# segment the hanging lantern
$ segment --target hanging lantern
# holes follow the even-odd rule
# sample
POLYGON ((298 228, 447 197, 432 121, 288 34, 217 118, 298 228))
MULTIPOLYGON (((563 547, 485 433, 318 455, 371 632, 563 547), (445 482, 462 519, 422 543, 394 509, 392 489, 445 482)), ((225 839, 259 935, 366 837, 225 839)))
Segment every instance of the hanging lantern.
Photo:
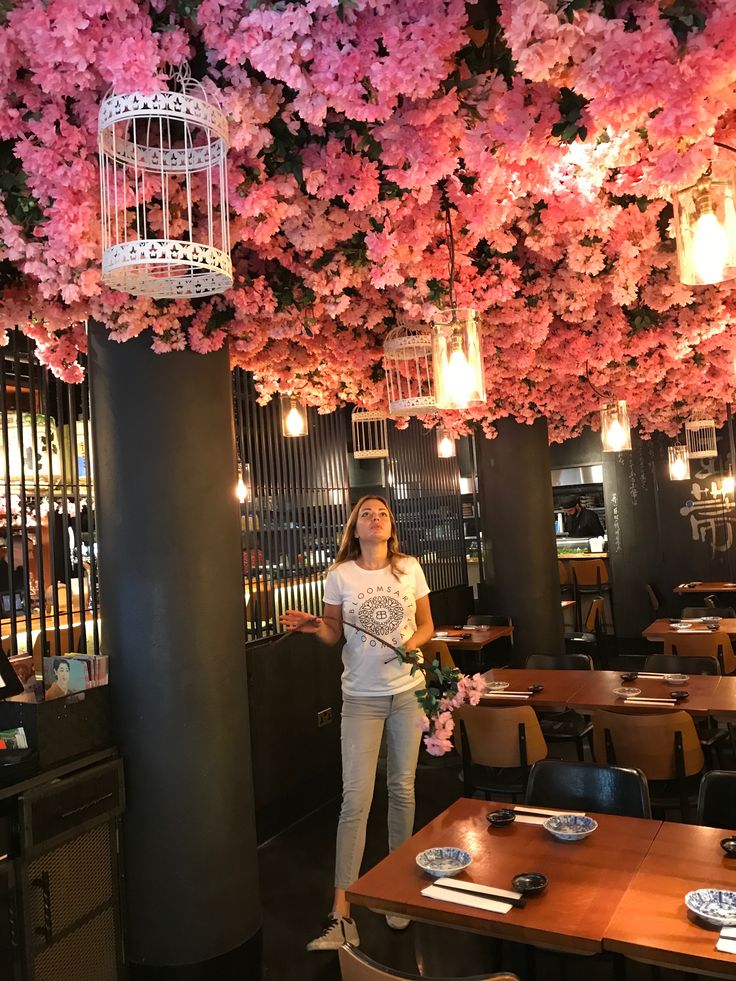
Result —
POLYGON ((241 505, 245 503, 249 498, 250 494, 250 468, 248 463, 243 467, 238 466, 238 478, 236 488, 236 497, 241 505))
POLYGON ((456 457, 456 445, 455 440, 444 427, 438 427, 436 431, 437 445, 437 456, 441 459, 448 459, 456 457))
POLYGON ((679 481, 689 479, 690 474, 689 465, 689 460, 687 446, 678 442, 668 448, 668 456, 669 476, 672 481, 679 481))
POLYGON ((729 468, 729 473, 723 479, 721 485, 721 496, 724 498, 729 497, 733 499, 734 495, 734 491, 736 488, 736 481, 732 472, 729 468))
POLYGON ((476 315, 476 311, 472 309, 458 309, 454 311, 443 311, 435 320, 435 328, 433 334, 433 366, 438 406, 443 409, 465 409, 472 405, 484 404, 486 400, 482 353, 476 315))
POLYGON ((685 422, 685 432, 688 458, 693 459, 701 459, 714 458, 718 456, 715 424, 714 420, 700 419, 695 419, 685 422))
POLYGON ((601 407, 601 435, 602 451, 607 452, 619 452, 631 450, 631 439, 630 424, 626 400, 619 400, 607 404, 601 407))
POLYGON ((436 411, 438 407, 436 398, 432 364, 432 332, 428 325, 420 323, 401 323, 386 336, 383 352, 383 364, 387 385, 389 412, 392 416, 412 416, 436 411))
MULTIPOLYGON (((7 450, 3 432, 4 427, 0 426, 0 482, 23 483, 29 486, 36 481, 44 487, 60 483, 63 471, 61 449, 56 423, 53 418, 39 414, 7 412, 5 416, 7 431, 7 450)), ((72 480, 71 474, 67 479, 72 480)))
POLYGON ((352 416, 353 454, 355 459, 372 459, 387 458, 389 454, 387 436, 386 413, 379 411, 354 410, 352 416))
POLYGON ((728 147, 716 143, 718 148, 707 171, 696 183, 676 192, 673 197, 674 219, 680 276, 682 282, 689 285, 699 285, 720 283, 736 277, 736 153, 728 147))
POLYGON ((309 426, 306 406, 292 394, 280 396, 282 432, 283 437, 298 437, 308 435, 309 426))
POLYGON ((108 94, 101 105, 98 123, 102 222, 102 279, 109 287, 136 295, 164 298, 206 296, 226 291, 233 283, 230 249, 226 154, 229 140, 227 118, 202 85, 191 79, 187 68, 172 77, 172 90, 150 93, 108 94))

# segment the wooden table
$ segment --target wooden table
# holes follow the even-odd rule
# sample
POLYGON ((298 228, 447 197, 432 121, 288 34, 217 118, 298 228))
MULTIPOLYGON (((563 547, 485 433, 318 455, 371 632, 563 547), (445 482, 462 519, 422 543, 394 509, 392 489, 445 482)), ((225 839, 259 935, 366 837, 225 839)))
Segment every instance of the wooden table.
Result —
MULTIPOLYGON (((657 619, 644 629, 643 636, 650 641, 663 641, 666 637, 670 639, 684 632, 686 636, 694 632, 710 633, 709 629, 702 623, 693 622, 692 627, 684 631, 673 630, 670 621, 666 619, 657 619)), ((718 631, 727 633, 731 637, 736 638, 736 619, 728 618, 722 618, 718 626, 718 631)))
POLYGON ((710 713, 718 718, 723 718, 729 721, 736 720, 736 676, 726 676, 720 678, 718 686, 715 692, 710 696, 709 701, 710 713))
POLYGON ((421 921, 581 954, 594 954, 602 950, 605 930, 649 848, 661 824, 657 821, 596 814, 599 828, 583 842, 569 843, 556 840, 540 826, 517 823, 498 829, 489 828, 484 816, 496 803, 462 798, 354 883, 346 894, 351 903, 408 916, 421 921), (416 866, 415 855, 426 848, 444 845, 458 846, 470 852, 474 863, 456 879, 511 889, 511 878, 520 871, 542 871, 549 879, 549 887, 543 895, 528 900, 525 908, 498 914, 428 899, 420 891, 432 881, 416 866))
MULTIPOLYGON (((581 670, 554 670, 497 668, 487 672, 482 676, 488 681, 501 681, 508 682, 511 691, 525 691, 531 684, 544 684, 544 691, 533 694, 528 700, 519 700, 519 704, 528 704, 535 708, 545 709, 554 708, 564 708, 574 705, 577 692, 590 680, 590 676, 596 672, 581 670)), ((482 699, 484 704, 517 704, 511 698, 496 699, 492 698, 482 699)))
POLYGON ((736 889, 736 861, 725 856, 719 846, 719 840, 733 832, 672 823, 663 823, 649 851, 629 885, 605 931, 604 948, 648 964, 706 974, 715 977, 733 979, 736 975, 736 956, 715 951, 718 931, 705 928, 690 920, 684 901, 686 892, 703 887, 736 889))
POLYGON ((586 675, 585 681, 572 695, 568 702, 569 707, 582 711, 591 711, 597 709, 615 709, 627 712, 660 712, 685 711, 694 716, 704 716, 709 714, 722 678, 718 676, 690 676, 687 683, 680 685, 667 684, 662 678, 641 678, 628 682, 621 681, 620 672, 608 671, 579 672, 586 675), (689 691, 689 698, 676 705, 645 705, 639 706, 625 705, 622 699, 613 693, 614 688, 621 687, 639 687, 642 697, 669 697, 672 690, 680 689, 689 691))
POLYGON ((443 626, 433 635, 432 640, 441 640, 447 642, 450 647, 468 651, 480 652, 489 644, 501 638, 513 636, 513 627, 505 626, 499 626, 477 627, 472 630, 465 630, 449 626, 443 626), (462 634, 470 634, 470 638, 464 638, 462 634))
POLYGON ((736 592, 736 582, 694 582, 683 583, 676 586, 673 591, 677 594, 683 595, 715 593, 722 592, 736 592))

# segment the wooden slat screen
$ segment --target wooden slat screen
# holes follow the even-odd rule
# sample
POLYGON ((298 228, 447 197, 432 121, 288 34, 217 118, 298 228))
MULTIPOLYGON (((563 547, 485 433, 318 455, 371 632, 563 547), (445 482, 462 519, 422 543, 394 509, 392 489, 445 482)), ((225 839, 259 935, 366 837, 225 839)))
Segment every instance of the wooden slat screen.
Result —
POLYGON ((399 525, 402 549, 420 559, 431 590, 438 590, 468 584, 463 533, 459 468, 456 458, 441 459, 436 456, 436 432, 424 428, 418 420, 412 419, 407 429, 401 430, 389 426, 388 495, 399 525))
POLYGON ((0 560, 0 626, 2 645, 28 689, 34 688, 30 670, 40 679, 44 655, 100 654, 97 562, 88 385, 86 376, 80 385, 61 382, 37 361, 32 340, 18 332, 10 332, 8 344, 0 350, 0 560))
POLYGON ((233 386, 237 449, 249 495, 242 508, 247 639, 266 636, 279 631, 278 616, 284 609, 295 608, 322 614, 323 578, 334 558, 350 508, 347 469, 348 417, 344 411, 323 415, 309 409, 309 435, 290 439, 281 435, 280 407, 276 398, 266 406, 258 406, 251 375, 239 369, 233 373, 233 386))

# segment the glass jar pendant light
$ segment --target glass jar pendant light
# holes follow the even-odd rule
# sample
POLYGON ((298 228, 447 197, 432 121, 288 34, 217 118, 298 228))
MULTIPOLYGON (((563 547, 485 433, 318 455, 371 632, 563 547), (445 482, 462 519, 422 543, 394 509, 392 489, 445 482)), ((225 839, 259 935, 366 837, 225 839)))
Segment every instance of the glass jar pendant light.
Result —
POLYGON ((601 435, 602 451, 607 452, 619 452, 631 450, 631 432, 627 404, 625 400, 616 400, 601 407, 601 435))
POLYGON ((669 478, 674 481, 680 481, 688 479, 690 475, 688 451, 686 445, 677 442, 668 448, 668 458, 669 478))
POLYGON ((306 406, 291 393, 280 397, 282 436, 291 438, 304 436, 308 435, 309 426, 306 406))
POLYGON ((476 311, 470 307, 460 309, 456 306, 454 286, 455 270, 454 241, 449 201, 443 188, 443 207, 445 214, 446 236, 449 255, 449 272, 448 281, 449 309, 440 312, 434 320, 434 328, 432 340, 432 360, 437 406, 443 409, 465 409, 472 405, 486 404, 486 397, 482 351, 476 311))
POLYGON ((456 457, 456 444, 454 439, 444 427, 438 427, 436 431, 437 435, 437 456, 441 459, 450 459, 456 457))
POLYGON ((673 196, 674 218, 680 278, 686 285, 700 285, 715 284, 736 278, 736 151, 724 144, 717 143, 713 159, 705 174, 694 184, 677 191, 673 196))

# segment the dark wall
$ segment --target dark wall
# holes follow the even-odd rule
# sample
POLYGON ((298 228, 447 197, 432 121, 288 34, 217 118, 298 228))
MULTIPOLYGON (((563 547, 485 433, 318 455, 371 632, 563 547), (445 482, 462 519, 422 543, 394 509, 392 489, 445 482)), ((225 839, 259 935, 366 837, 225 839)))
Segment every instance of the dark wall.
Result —
POLYGON ((563 442, 550 444, 550 464, 552 468, 572 467, 577 466, 598 464, 602 462, 603 455, 601 449, 600 434, 586 428, 580 436, 563 442))

